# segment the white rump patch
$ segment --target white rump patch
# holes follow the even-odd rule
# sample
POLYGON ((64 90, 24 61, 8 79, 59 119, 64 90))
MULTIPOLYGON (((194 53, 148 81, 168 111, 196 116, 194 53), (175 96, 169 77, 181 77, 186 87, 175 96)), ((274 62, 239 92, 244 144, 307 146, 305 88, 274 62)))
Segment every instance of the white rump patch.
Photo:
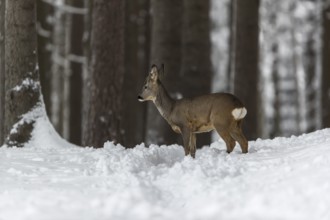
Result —
POLYGON ((232 112, 232 114, 235 120, 239 120, 244 118, 246 116, 247 112, 246 108, 244 107, 240 108, 235 108, 232 112))

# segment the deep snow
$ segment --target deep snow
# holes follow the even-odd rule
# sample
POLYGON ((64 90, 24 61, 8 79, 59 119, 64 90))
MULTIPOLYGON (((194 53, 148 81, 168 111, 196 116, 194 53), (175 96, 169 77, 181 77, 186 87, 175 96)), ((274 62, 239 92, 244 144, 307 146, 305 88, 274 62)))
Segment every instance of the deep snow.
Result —
POLYGON ((205 219, 251 219, 255 220, 286 219, 330 219, 330 128, 297 137, 250 141, 250 154, 242 155, 238 146, 232 154, 226 154, 224 142, 219 141, 197 151, 196 159, 184 157, 183 148, 177 145, 159 146, 153 145, 146 147, 142 144, 132 149, 125 149, 121 146, 116 146, 110 142, 105 143, 103 149, 81 148, 69 144, 57 136, 45 117, 37 121, 32 141, 24 149, 0 147, 0 220, 30 219, 35 220, 84 219, 88 220, 141 219, 205 219))

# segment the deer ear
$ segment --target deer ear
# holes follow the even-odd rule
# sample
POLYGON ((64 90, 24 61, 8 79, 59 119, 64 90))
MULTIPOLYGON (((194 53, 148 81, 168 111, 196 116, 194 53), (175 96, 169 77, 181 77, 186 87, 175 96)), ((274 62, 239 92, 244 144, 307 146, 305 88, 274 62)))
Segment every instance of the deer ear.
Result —
POLYGON ((156 65, 152 65, 151 70, 149 75, 151 80, 153 81, 157 81, 158 77, 158 69, 156 65))

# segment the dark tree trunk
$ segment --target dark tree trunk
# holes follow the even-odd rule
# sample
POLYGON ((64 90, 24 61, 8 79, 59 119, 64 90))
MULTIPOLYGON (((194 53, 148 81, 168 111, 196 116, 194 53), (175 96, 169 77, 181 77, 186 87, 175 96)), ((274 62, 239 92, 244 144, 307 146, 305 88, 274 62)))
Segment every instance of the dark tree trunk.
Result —
MULTIPOLYGON (((317 116, 318 110, 317 112, 318 107, 317 103, 317 77, 318 77, 316 73, 317 57, 315 48, 317 43, 314 38, 316 32, 318 27, 313 27, 315 28, 311 29, 307 36, 306 49, 305 47, 304 56, 305 61, 304 64, 304 68, 306 72, 306 89, 305 93, 306 99, 306 126, 302 132, 311 132, 317 130, 317 116)), ((315 17, 316 16, 310 15, 308 22, 316 24, 315 17)))
MULTIPOLYGON (((81 125, 82 117, 82 101, 83 97, 82 90, 82 81, 83 61, 84 63, 83 54, 83 46, 84 24, 84 15, 75 13, 76 14, 72 14, 71 42, 71 54, 78 57, 78 59, 71 59, 70 91, 70 112, 69 141, 75 144, 81 145, 81 141, 82 123, 81 125)), ((70 3, 73 6, 77 8, 84 8, 84 2, 82 1, 71 0, 70 3)))
POLYGON ((53 16, 53 8, 50 4, 46 3, 42 0, 37 0, 37 19, 38 25, 37 23, 38 39, 38 59, 40 76, 40 80, 43 97, 48 115, 50 115, 51 103, 51 52, 49 48, 48 48, 51 43, 51 33, 52 27, 51 23, 46 19, 50 16, 53 16))
POLYGON ((272 51, 274 58, 272 65, 272 77, 274 85, 274 97, 275 95, 274 104, 274 113, 273 128, 270 135, 272 138, 277 136, 281 135, 281 128, 280 124, 281 124, 280 104, 280 90, 279 81, 278 64, 279 60, 278 59, 278 44, 276 43, 275 42, 272 48, 272 51))
MULTIPOLYGON (((59 5, 54 8, 54 20, 52 38, 52 59, 51 74, 52 72, 51 81, 51 103, 52 101, 50 118, 54 126, 58 133, 62 135, 65 139, 69 139, 69 121, 70 115, 69 108, 70 98, 69 93, 70 77, 71 73, 70 64, 68 57, 71 49, 71 43, 70 39, 71 33, 71 14, 67 13, 63 10, 63 6, 59 5)), ((68 0, 64 0, 64 4, 68 4, 68 0)))
POLYGON ((85 62, 83 63, 82 70, 82 114, 81 129, 82 133, 81 138, 81 143, 84 144, 84 139, 83 135, 87 133, 88 115, 89 108, 90 92, 89 88, 90 88, 89 82, 89 78, 91 55, 90 57, 91 51, 90 52, 91 46, 91 32, 92 12, 92 8, 93 2, 89 0, 83 0, 84 6, 85 7, 87 11, 84 17, 84 27, 83 48, 83 53, 85 58, 85 62))
POLYGON ((32 110, 39 105, 41 105, 40 96, 40 87, 37 60, 37 43, 36 20, 36 0, 17 0, 15 1, 6 1, 5 36, 5 85, 6 95, 5 99, 6 107, 5 105, 4 130, 7 138, 6 141, 7 145, 21 147, 30 139, 33 126, 35 122, 35 118, 25 119, 24 115, 32 110))
POLYGON ((258 53, 259 49, 258 45, 259 27, 258 29, 259 11, 259 0, 235 0, 234 11, 234 41, 232 62, 234 62, 232 71, 234 72, 234 94, 240 98, 245 105, 248 112, 243 125, 243 129, 248 139, 256 139, 258 136, 257 132, 258 118, 258 77, 259 73, 258 66, 258 53))
POLYGON ((5 96, 5 48, 4 44, 5 36, 5 4, 6 0, 0 0, 0 147, 4 142, 4 116, 5 96))
POLYGON ((235 29, 234 22, 235 22, 234 11, 234 6, 235 2, 233 1, 229 1, 228 4, 228 11, 229 16, 228 21, 229 30, 228 45, 229 57, 228 55, 227 74, 227 84, 226 91, 231 92, 233 92, 233 88, 234 89, 232 77, 233 77, 233 66, 234 62, 233 61, 234 57, 234 53, 230 51, 232 51, 234 47, 234 41, 235 37, 234 33, 235 29))
MULTIPOLYGON (((181 49, 181 34, 182 22, 183 4, 182 0, 152 0, 151 3, 152 18, 151 49, 151 53, 150 58, 151 64, 156 64, 158 65, 165 64, 165 75, 163 81, 166 88, 171 95, 180 92, 180 87, 185 86, 180 81, 181 49)), ((148 105, 146 143, 151 143, 166 144, 181 143, 181 137, 174 133, 166 121, 161 116, 158 111, 152 103, 148 105)))
MULTIPOLYGON (((181 88, 179 91, 182 92, 184 97, 193 97, 199 95, 211 93, 211 75, 212 69, 210 55, 211 51, 210 35, 209 0, 184 0, 184 7, 182 31, 182 55, 180 76, 181 88)), ((203 134, 200 134, 197 139, 198 143, 197 144, 198 146, 210 144, 210 133, 203 134)))
POLYGON ((125 147, 132 147, 144 141, 145 134, 146 112, 146 105, 142 104, 137 101, 137 95, 140 91, 145 79, 145 75, 148 71, 149 65, 149 44, 150 40, 149 33, 149 0, 137 0, 135 1, 128 1, 126 4, 126 31, 125 38, 126 36, 125 61, 125 69, 123 101, 123 115, 126 115, 123 119, 124 136, 125 136, 123 143, 125 147))
POLYGON ((89 88, 89 98, 87 114, 84 116, 87 121, 83 136, 83 144, 96 147, 102 147, 105 141, 110 140, 117 142, 122 142, 122 100, 124 68, 124 43, 125 5, 123 0, 95 0, 93 5, 92 24, 91 51, 91 66, 90 75, 88 80, 89 88))
POLYGON ((330 12, 330 4, 325 1, 324 5, 323 14, 323 44, 322 48, 323 48, 322 54, 323 52, 322 69, 322 121, 323 127, 330 127, 330 59, 330 20, 329 16, 330 12))

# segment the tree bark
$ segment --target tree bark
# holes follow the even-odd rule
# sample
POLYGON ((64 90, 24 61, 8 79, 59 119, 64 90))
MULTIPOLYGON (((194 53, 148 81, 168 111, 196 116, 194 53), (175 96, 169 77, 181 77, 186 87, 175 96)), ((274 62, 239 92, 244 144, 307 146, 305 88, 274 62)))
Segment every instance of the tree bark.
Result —
MULTIPOLYGON (((70 97, 70 104, 69 137, 69 141, 80 146, 81 144, 82 123, 81 125, 82 118, 82 101, 83 97, 82 90, 82 76, 83 66, 85 61, 85 57, 83 55, 83 46, 84 24, 84 14, 72 14, 72 26, 70 35, 71 37, 71 53, 75 56, 79 57, 79 59, 71 61, 70 66, 71 66, 70 85, 69 91, 70 97)), ((70 0, 70 5, 77 8, 83 8, 85 2, 81 1, 70 0)))
POLYGON ((5 34, 5 88, 6 92, 5 101, 6 105, 4 115, 4 129, 6 137, 6 145, 21 147, 30 139, 36 117, 26 117, 28 113, 41 104, 40 95, 40 89, 39 76, 37 62, 37 43, 36 20, 36 0, 18 0, 16 1, 6 1, 5 34))
POLYGON ((280 103, 280 93, 279 78, 279 74, 278 70, 279 66, 278 51, 278 46, 277 42, 275 42, 272 47, 271 53, 272 52, 274 57, 272 65, 272 78, 274 86, 274 107, 273 105, 274 111, 273 128, 270 134, 271 139, 272 138, 281 135, 281 125, 280 127, 281 122, 280 103))
POLYGON ((91 30, 92 16, 93 2, 89 0, 84 0, 83 3, 84 3, 84 7, 87 11, 84 17, 84 26, 83 49, 83 53, 85 58, 85 62, 83 63, 82 70, 82 111, 81 132, 82 130, 81 142, 84 146, 85 143, 83 135, 87 133, 88 132, 87 128, 88 122, 88 117, 90 94, 90 87, 89 78, 91 55, 91 30))
MULTIPOLYGON (((305 61, 303 65, 306 72, 305 77, 306 85, 306 89, 304 93, 306 97, 306 124, 302 132, 311 132, 317 130, 317 111, 318 107, 317 96, 317 79, 318 75, 316 74, 317 66, 316 68, 317 63, 316 44, 317 44, 314 37, 318 27, 314 27, 308 32, 307 39, 304 54, 305 61)), ((310 15, 308 21, 313 24, 317 24, 315 16, 310 15)))
POLYGON ((123 141, 124 147, 132 147, 144 141, 145 134, 146 112, 146 105, 142 104, 137 101, 137 95, 140 91, 145 79, 145 75, 149 68, 149 44, 150 40, 149 25, 150 20, 149 9, 149 0, 137 0, 135 1, 128 1, 126 5, 126 31, 125 38, 126 43, 125 54, 125 73, 124 82, 123 105, 123 113, 125 116, 123 119, 123 125, 125 137, 123 141))
MULTIPOLYGON (((65 139, 69 139, 69 120, 70 116, 69 107, 70 100, 69 91, 71 70, 70 67, 70 62, 67 56, 70 54, 71 46, 70 35, 71 37, 71 14, 65 12, 62 5, 57 5, 54 10, 54 19, 52 41, 52 48, 51 85, 51 103, 52 101, 50 118, 55 128, 65 139)), ((67 0, 63 2, 65 5, 68 1, 67 0)))
MULTIPOLYGON (((162 81, 168 91, 172 96, 180 93, 180 87, 184 86, 180 81, 181 49, 181 37, 183 4, 182 0, 152 0, 151 3, 152 18, 151 47, 151 51, 150 62, 159 66, 164 63, 165 67, 165 76, 162 77, 162 81)), ((147 124, 146 141, 148 144, 152 143, 165 144, 182 143, 181 137, 173 132, 167 122, 163 119, 154 105, 151 103, 148 104, 147 117, 147 124)))
POLYGON ((258 74, 259 76, 258 63, 259 49, 258 45, 259 27, 258 29, 259 11, 259 0, 235 0, 234 7, 234 36, 233 49, 234 53, 232 57, 233 67, 234 94, 240 98, 245 105, 248 112, 243 125, 244 132, 248 139, 256 139, 258 136, 257 132, 258 118, 258 74))
POLYGON ((322 18, 323 22, 323 47, 322 55, 323 53, 322 66, 322 121, 323 127, 330 127, 330 60, 329 62, 330 54, 330 20, 329 16, 330 12, 330 6, 329 1, 324 0, 324 5, 323 14, 322 18))
MULTIPOLYGON (((210 4, 209 0, 184 0, 184 7, 182 31, 182 49, 181 53, 182 55, 180 77, 181 86, 179 91, 183 94, 184 97, 193 97, 199 95, 207 94, 211 92, 211 86, 212 68, 210 56, 211 52, 210 31, 210 27, 209 10, 210 4)), ((210 133, 199 134, 198 140, 197 146, 210 144, 210 133)))
POLYGON ((5 4, 6 0, 0 0, 0 147, 4 142, 4 116, 5 96, 5 47, 4 43, 5 39, 5 4))
POLYGON ((51 104, 51 54, 49 46, 51 43, 51 37, 52 25, 48 18, 49 16, 53 16, 53 8, 50 4, 46 3, 42 0, 37 0, 37 20, 38 42, 38 60, 40 76, 40 80, 43 97, 45 104, 46 110, 48 115, 50 115, 51 104))
POLYGON ((84 116, 87 121, 87 125, 83 135, 83 144, 96 147, 102 147, 105 141, 110 140, 117 142, 122 142, 123 138, 122 131, 122 103, 124 64, 124 41, 125 5, 123 0, 95 0, 93 5, 92 24, 91 53, 91 69, 88 81, 90 95, 87 114, 84 116))

